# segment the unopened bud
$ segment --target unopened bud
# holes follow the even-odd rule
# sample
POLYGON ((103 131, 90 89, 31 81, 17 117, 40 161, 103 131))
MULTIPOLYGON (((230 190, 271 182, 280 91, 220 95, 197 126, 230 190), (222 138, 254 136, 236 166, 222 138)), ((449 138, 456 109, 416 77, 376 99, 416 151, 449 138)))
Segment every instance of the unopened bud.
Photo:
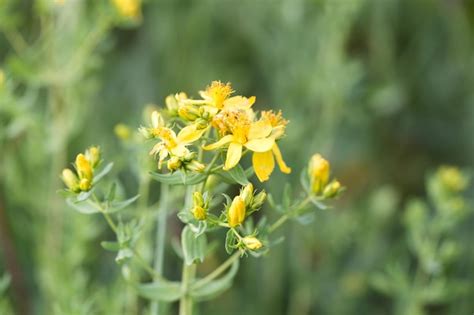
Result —
POLYGON ((177 157, 174 156, 170 158, 167 163, 167 168, 171 171, 175 171, 179 169, 182 165, 182 161, 177 157))
POLYGON ((341 185, 339 181, 335 180, 334 179, 331 183, 324 188, 323 195, 326 198, 332 198, 336 196, 339 192, 341 188, 341 185))
POLYGON ((320 154, 316 154, 312 156, 312 157, 309 163, 308 170, 308 174, 310 179, 311 185, 311 190, 315 193, 321 192, 329 180, 330 166, 329 162, 323 158, 320 154))
POLYGON ((243 237, 242 240, 243 243, 246 247, 247 248, 251 250, 256 250, 260 249, 263 245, 260 240, 259 241, 256 237, 246 236, 247 237, 243 237))
POLYGON ((199 118, 199 112, 198 108, 192 105, 187 104, 179 107, 178 112, 179 116, 184 119, 189 121, 193 121, 199 118))
POLYGON ((229 208, 228 213, 228 223, 230 227, 235 227, 239 225, 245 220, 246 210, 245 203, 243 199, 239 196, 236 196, 233 200, 229 208))
POLYGON ((248 206, 252 203, 253 197, 253 191, 254 191, 252 183, 249 183, 242 189, 240 195, 241 197, 244 201, 246 206, 248 206))
POLYGON ((149 139, 153 138, 154 137, 152 132, 151 132, 149 128, 144 127, 140 127, 138 130, 138 131, 144 138, 148 140, 149 139))
POLYGON ((98 164, 100 161, 100 148, 95 146, 91 147, 86 150, 86 157, 89 161, 93 169, 94 168, 98 165, 98 164))
POLYGON ((200 191, 195 191, 193 194, 193 204, 196 206, 202 206, 204 205, 204 201, 203 196, 200 191))
POLYGON ((90 180, 86 178, 83 178, 80 180, 79 187, 81 191, 86 191, 90 190, 91 186, 91 182, 90 180))
POLYGON ((267 195, 265 191, 261 191, 261 192, 254 196, 251 207, 253 210, 257 210, 264 204, 267 195))
POLYGON ((192 160, 191 162, 185 164, 186 169, 192 171, 197 172, 201 172, 205 170, 205 165, 201 163, 196 160, 192 160))
POLYGON ((207 216, 207 214, 206 209, 200 206, 194 206, 191 211, 195 219, 200 220, 205 220, 207 216))
POLYGON ((165 126, 164 121, 161 115, 158 111, 153 111, 151 117, 151 121, 153 129, 154 128, 160 128, 165 126))
POLYGON ((87 179, 91 182, 93 174, 91 165, 89 161, 84 154, 80 153, 82 154, 78 154, 75 161, 75 165, 80 179, 87 179))
POLYGON ((78 188, 79 181, 76 175, 69 169, 65 169, 62 171, 62 175, 61 178, 65 185, 72 191, 77 192, 78 188))

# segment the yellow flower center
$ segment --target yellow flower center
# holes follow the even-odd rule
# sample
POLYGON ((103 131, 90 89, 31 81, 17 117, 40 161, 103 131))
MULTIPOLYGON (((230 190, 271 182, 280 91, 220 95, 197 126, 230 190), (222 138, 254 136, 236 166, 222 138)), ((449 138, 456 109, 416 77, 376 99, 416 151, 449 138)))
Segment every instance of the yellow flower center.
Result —
POLYGON ((213 81, 210 86, 207 87, 205 92, 213 101, 213 105, 219 109, 223 108, 223 104, 226 99, 233 93, 233 91, 230 83, 225 84, 219 81, 213 81))

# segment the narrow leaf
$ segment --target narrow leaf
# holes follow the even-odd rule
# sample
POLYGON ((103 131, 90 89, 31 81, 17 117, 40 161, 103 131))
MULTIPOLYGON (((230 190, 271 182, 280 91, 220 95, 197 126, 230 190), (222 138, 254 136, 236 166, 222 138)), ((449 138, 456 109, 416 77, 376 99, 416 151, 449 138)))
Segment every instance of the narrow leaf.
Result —
POLYGON ((164 280, 156 280, 150 283, 142 284, 136 286, 137 293, 141 296, 147 299, 155 301, 173 302, 180 299, 182 294, 181 291, 181 286, 180 282, 175 282, 164 280))
POLYGON ((95 174, 93 180, 93 184, 97 184, 101 179, 111 171, 113 167, 113 163, 112 162, 108 164, 99 172, 100 173, 95 174))
POLYGON ((190 295, 196 300, 200 301, 207 300, 211 299, 216 297, 227 290, 232 286, 233 280, 239 268, 239 260, 236 260, 232 265, 228 272, 224 276, 219 279, 212 281, 204 286, 197 289, 191 289, 190 295))

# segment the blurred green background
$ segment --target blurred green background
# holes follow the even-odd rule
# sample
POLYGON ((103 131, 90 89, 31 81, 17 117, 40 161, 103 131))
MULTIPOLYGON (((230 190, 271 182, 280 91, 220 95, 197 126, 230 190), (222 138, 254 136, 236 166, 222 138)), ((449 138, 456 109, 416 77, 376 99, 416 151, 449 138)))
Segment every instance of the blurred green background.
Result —
MULTIPOLYGON (((124 123, 134 130, 141 124, 145 104, 164 105, 164 97, 182 90, 194 96, 213 80, 230 81, 239 93, 258 96, 255 109, 279 108, 290 121, 281 149, 294 172, 289 176, 276 172, 265 188, 277 196, 287 181, 298 186, 299 174, 312 154, 318 151, 331 161, 333 173, 348 189, 331 211, 318 211, 310 224, 302 225, 295 221, 279 233, 287 239, 262 259, 248 258, 242 265, 233 288, 213 302, 199 304, 199 314, 401 314, 471 314, 474 310, 474 217, 472 213, 472 188, 464 194, 466 213, 434 246, 448 240, 457 247, 452 260, 433 256, 441 271, 428 271, 419 266, 430 251, 410 246, 411 228, 403 219, 415 197, 427 200, 426 207, 437 208, 441 201, 427 195, 426 177, 440 165, 456 165, 469 172, 474 162, 474 1, 464 0, 205 0, 143 1, 142 14, 133 18, 121 15, 112 1, 74 0, 0 0, 0 169, 0 274, 10 274, 0 282, 0 314, 146 314, 146 302, 137 299, 125 284, 112 255, 103 251, 99 241, 113 237, 100 218, 80 216, 69 209, 55 191, 62 187, 58 174, 77 154, 90 144, 101 145, 107 159, 116 162, 115 172, 130 195, 137 192, 137 161, 130 157, 144 153, 114 136, 114 125, 124 123), (421 286, 412 285, 421 269, 421 286)), ((180 267, 169 245, 165 273, 172 278, 178 278, 180 267)), ((181 227, 171 214, 168 235, 177 239, 181 227)), ((220 248, 203 269, 214 267, 225 255, 220 248)), ((152 186, 150 200, 156 200, 159 186, 152 186)), ((422 231, 423 218, 413 229, 422 231)))

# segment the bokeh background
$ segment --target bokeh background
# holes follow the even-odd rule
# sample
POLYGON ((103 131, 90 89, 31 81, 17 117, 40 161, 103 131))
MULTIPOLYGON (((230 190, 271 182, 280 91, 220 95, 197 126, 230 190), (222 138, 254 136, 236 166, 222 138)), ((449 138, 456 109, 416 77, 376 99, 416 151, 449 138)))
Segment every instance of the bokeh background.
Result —
MULTIPOLYGON (((79 215, 68 208, 56 191, 62 187, 58 173, 90 144, 101 145, 106 159, 117 162, 114 171, 128 194, 133 195, 143 180, 135 158, 144 152, 115 135, 113 127, 122 122, 134 131, 143 121, 143 111, 147 104, 163 105, 166 95, 184 90, 194 96, 212 80, 230 81, 239 93, 257 96, 256 109, 281 108, 290 122, 281 147, 293 171, 289 177, 276 172, 265 188, 277 196, 287 181, 297 187, 300 173, 313 153, 319 152, 331 161, 333 173, 348 189, 331 210, 316 212, 312 222, 302 225, 295 221, 279 232, 287 238, 262 259, 248 258, 242 265, 233 288, 213 302, 199 304, 199 314, 294 314, 472 314, 474 310, 474 215, 470 215, 472 188, 465 193, 466 216, 444 237, 457 246, 453 259, 440 262, 442 270, 426 279, 441 279, 432 290, 411 285, 420 264, 417 253, 410 248, 409 229, 402 218, 413 197, 424 199, 431 208, 437 205, 427 197, 426 177, 440 165, 456 165, 468 172, 474 161, 474 1, 464 0, 200 0, 151 0, 141 3, 141 12, 130 18, 120 13, 111 0, 0 0, 0 220, 0 314, 146 314, 147 304, 135 296, 125 284, 112 254, 104 252, 98 243, 113 236, 100 218, 79 215)), ((177 278, 181 267, 171 245, 167 247, 166 275, 177 278)), ((180 226, 173 215, 169 216, 169 239, 178 238, 180 226)), ((226 256, 220 248, 203 269, 210 268, 226 256)), ((158 185, 151 185, 150 200, 157 200, 158 185)), ((172 305, 169 314, 177 311, 172 305)))

